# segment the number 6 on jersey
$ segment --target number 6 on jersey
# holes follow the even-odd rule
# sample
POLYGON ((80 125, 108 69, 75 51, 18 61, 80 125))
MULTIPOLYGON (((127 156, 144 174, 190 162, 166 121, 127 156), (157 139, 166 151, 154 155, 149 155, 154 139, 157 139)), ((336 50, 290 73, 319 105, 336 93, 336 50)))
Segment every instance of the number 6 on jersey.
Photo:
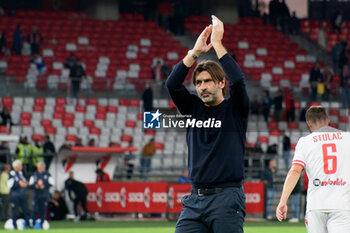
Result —
POLYGON ((336 173, 337 167, 337 158, 335 154, 337 152, 336 147, 337 146, 333 143, 329 143, 331 144, 323 144, 322 147, 323 154, 324 170, 325 174, 332 174, 336 173), (329 155, 329 148, 331 153, 335 153, 333 155, 329 155), (330 169, 329 164, 333 164, 332 165, 330 169))

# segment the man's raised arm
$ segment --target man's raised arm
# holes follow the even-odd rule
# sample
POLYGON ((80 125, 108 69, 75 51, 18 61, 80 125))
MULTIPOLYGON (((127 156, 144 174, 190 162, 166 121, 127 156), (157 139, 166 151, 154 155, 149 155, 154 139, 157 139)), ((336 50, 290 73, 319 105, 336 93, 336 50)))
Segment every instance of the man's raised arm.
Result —
POLYGON ((168 78, 166 82, 166 86, 168 90, 169 94, 177 107, 182 114, 190 114, 191 109, 192 107, 192 103, 191 98, 193 98, 189 92, 185 87, 183 83, 189 70, 196 61, 196 60, 200 55, 209 51, 212 46, 212 43, 207 44, 207 41, 211 33, 212 29, 212 25, 208 25, 202 32, 198 38, 192 50, 189 50, 188 54, 175 66, 168 78))

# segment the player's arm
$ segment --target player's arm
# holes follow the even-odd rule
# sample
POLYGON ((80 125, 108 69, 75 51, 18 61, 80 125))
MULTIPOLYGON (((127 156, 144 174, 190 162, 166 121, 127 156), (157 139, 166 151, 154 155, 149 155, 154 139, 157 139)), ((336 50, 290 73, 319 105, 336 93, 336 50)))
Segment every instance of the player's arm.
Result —
POLYGON ((169 94, 177 107, 182 114, 190 114, 192 107, 192 102, 193 97, 183 84, 184 81, 190 69, 196 61, 196 60, 200 55, 209 51, 212 46, 212 43, 207 44, 207 41, 210 35, 212 28, 211 24, 205 28, 197 39, 197 40, 192 50, 190 50, 188 54, 176 65, 170 74, 166 82, 166 86, 169 94))
POLYGON ((276 216, 279 221, 283 221, 282 220, 287 218, 287 202, 289 197, 291 193, 295 187, 300 177, 303 170, 303 167, 295 164, 296 165, 292 165, 292 166, 288 173, 284 184, 282 193, 279 204, 276 209, 276 216))
POLYGON ((238 110, 239 115, 246 117, 249 111, 249 98, 246 89, 246 85, 243 72, 242 71, 234 59, 227 52, 225 48, 222 43, 224 32, 224 27, 223 22, 219 20, 216 16, 212 16, 213 23, 213 27, 211 37, 211 42, 219 60, 224 71, 225 71, 226 77, 229 81, 230 95, 233 101, 233 106, 234 110, 238 110))

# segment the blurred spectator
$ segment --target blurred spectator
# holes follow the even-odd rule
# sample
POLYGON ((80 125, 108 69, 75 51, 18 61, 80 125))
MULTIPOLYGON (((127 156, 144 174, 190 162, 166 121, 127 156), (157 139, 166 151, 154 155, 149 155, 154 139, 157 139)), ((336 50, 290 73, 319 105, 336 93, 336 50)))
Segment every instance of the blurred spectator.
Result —
POLYGON ((300 204, 301 192, 301 179, 299 179, 298 182, 293 190, 291 194, 291 201, 293 212, 293 218, 290 219, 289 222, 295 223, 299 222, 300 204))
POLYGON ((32 33, 28 35, 28 42, 30 43, 31 47, 31 55, 38 54, 40 53, 40 44, 42 43, 43 39, 41 33, 37 31, 37 27, 35 26, 33 26, 32 29, 32 33))
POLYGON ((266 154, 269 156, 276 156, 277 154, 277 144, 272 144, 268 146, 266 154))
MULTIPOLYGON (((129 151, 125 153, 124 158, 124 163, 126 170, 127 175, 127 179, 130 180, 132 177, 135 161, 135 156, 133 152, 131 151, 129 151)), ((133 147, 133 139, 131 139, 128 146, 129 148, 133 147)))
POLYGON ((7 107, 5 106, 4 106, 0 114, 1 118, 0 121, 0 125, 2 126, 6 126, 10 129, 13 124, 11 115, 7 107))
POLYGON ((78 59, 76 64, 75 64, 71 70, 70 75, 72 87, 72 97, 75 98, 76 98, 80 88, 80 83, 83 77, 84 79, 86 75, 85 72, 85 70, 80 59, 78 59))
POLYGON ((282 131, 282 136, 283 136, 282 140, 283 150, 282 154, 285 165, 286 171, 288 171, 289 170, 290 162, 291 146, 291 141, 289 137, 288 136, 285 131, 282 131))
POLYGON ((76 141, 75 146, 79 146, 83 147, 84 146, 82 142, 82 138, 77 138, 76 141))
POLYGON ((47 68, 46 67, 45 63, 43 59, 39 54, 35 53, 34 53, 31 58, 30 61, 31 64, 34 64, 39 74, 41 75, 45 74, 47 68))
POLYGON ((65 202, 64 198, 62 196, 61 191, 60 193, 57 189, 53 194, 53 196, 49 201, 48 205, 49 217, 50 215, 50 220, 63 220, 65 219, 67 214, 68 214, 68 209, 65 202))
POLYGON ((168 0, 163 0, 165 1, 160 2, 157 9, 159 17, 159 25, 164 28, 165 28, 167 32, 170 30, 170 19, 173 14, 173 8, 171 4, 168 0))
POLYGON ((188 178, 188 172, 187 170, 183 170, 181 175, 178 180, 178 183, 190 183, 190 180, 188 178))
POLYGON ((0 145, 0 165, 7 164, 5 163, 10 163, 11 161, 10 155, 10 151, 8 147, 8 143, 6 141, 2 141, 0 145))
POLYGON ((76 58, 74 53, 73 52, 69 54, 71 55, 66 59, 65 63, 65 67, 69 69, 70 71, 71 73, 71 71, 76 64, 77 62, 76 58))
POLYGON ((44 152, 43 148, 39 140, 37 139, 35 139, 34 144, 34 146, 32 146, 31 153, 31 169, 32 171, 36 170, 38 162, 44 162, 44 157, 43 159, 44 152))
POLYGON ((264 153, 262 149, 261 144, 259 141, 257 141, 254 146, 251 150, 251 155, 256 156, 260 156, 264 154, 262 153, 264 153))
POLYGON ((0 55, 2 54, 8 56, 11 54, 10 51, 7 46, 6 36, 6 32, 4 31, 3 31, 0 38, 0 55))
POLYGON ((349 66, 344 64, 341 76, 341 80, 342 96, 343 107, 346 108, 350 108, 350 75, 349 66))
MULTIPOLYGON (((15 159, 20 161, 21 163, 21 168, 23 165, 23 171, 25 175, 29 177, 28 171, 29 173, 30 169, 30 158, 32 147, 32 145, 28 142, 28 138, 26 136, 24 137, 20 137, 20 140, 17 146, 15 153, 15 159)), ((22 168, 21 169, 22 171, 22 168)))
POLYGON ((338 39, 336 44, 333 47, 331 53, 333 63, 333 67, 334 73, 339 74, 339 64, 340 54, 342 50, 342 48, 341 41, 338 39))
POLYGON ((283 115, 283 95, 281 90, 278 90, 276 95, 273 100, 274 110, 274 118, 276 122, 282 121, 283 115))
POLYGON ((96 182, 110 182, 111 180, 109 174, 105 172, 101 169, 98 169, 94 172, 96 172, 96 182))
POLYGON ((260 113, 261 107, 261 106, 258 100, 257 95, 253 95, 250 103, 250 110, 252 115, 256 115, 257 116, 257 120, 258 118, 260 113))
POLYGON ((290 12, 288 7, 284 0, 283 0, 279 2, 279 11, 278 9, 279 17, 279 23, 281 27, 283 33, 287 33, 288 31, 288 24, 290 17, 290 12))
POLYGON ((189 9, 188 9, 187 5, 184 0, 180 0, 174 4, 174 15, 173 19, 174 23, 174 31, 175 35, 184 35, 184 28, 185 18, 187 17, 189 9))
POLYGON ((154 138, 151 138, 149 142, 143 147, 141 159, 140 163, 141 163, 140 179, 146 180, 147 178, 147 176, 151 169, 151 160, 152 156, 156 153, 154 138))
POLYGON ((333 32, 336 32, 340 34, 341 32, 341 28, 344 20, 343 13, 344 13, 342 9, 338 11, 337 14, 336 14, 332 17, 331 22, 333 28, 333 32))
POLYGON ((348 48, 346 47, 348 47, 348 43, 345 41, 344 40, 341 44, 342 46, 339 57, 339 67, 342 73, 344 65, 348 64, 349 56, 348 48))
POLYGON ((95 147, 95 139, 93 138, 91 138, 88 143, 88 147, 95 147))
POLYGON ((317 96, 317 86, 318 82, 322 80, 323 78, 320 69, 320 64, 317 62, 316 61, 310 71, 310 75, 309 80, 311 91, 311 95, 310 97, 312 101, 315 101, 317 96))
POLYGON ((56 152, 54 144, 50 141, 50 137, 49 135, 45 135, 44 138, 43 150, 44 152, 44 159, 47 169, 49 169, 50 164, 53 157, 56 152))
POLYGON ((277 21, 279 14, 279 1, 277 0, 272 0, 271 2, 270 0, 269 7, 269 17, 270 23, 274 25, 275 26, 277 25, 277 21))
POLYGON ((300 122, 306 122, 306 117, 305 116, 306 112, 309 107, 309 105, 305 105, 301 110, 300 112, 299 119, 300 122))
POLYGON ((296 13, 297 12, 293 11, 292 15, 289 20, 290 33, 295 34, 300 34, 300 20, 296 17, 296 13))
MULTIPOLYGON (((49 190, 50 186, 54 186, 54 181, 50 174, 45 169, 45 163, 41 161, 37 163, 36 167, 37 169, 31 177, 29 183, 30 187, 35 190, 34 191, 33 203, 34 203, 33 209, 33 213, 32 218, 34 222, 37 218, 39 214, 41 222, 40 220, 41 225, 40 229, 42 229, 42 226, 46 218, 46 214, 47 206, 50 195, 49 190)), ((35 224, 35 228, 37 229, 37 227, 35 224)))
POLYGON ((321 27, 318 32, 318 44, 323 50, 327 50, 328 46, 327 40, 326 23, 323 23, 321 27))
POLYGON ((0 221, 5 221, 10 218, 9 217, 10 196, 10 190, 8 186, 9 172, 11 171, 11 167, 10 164, 5 164, 3 167, 3 171, 1 172, 0 179, 0 194, 2 207, 1 210, 1 216, 0 221))
POLYGON ((273 219, 272 218, 271 213, 271 209, 276 195, 275 182, 275 178, 277 166, 277 164, 276 160, 272 159, 268 162, 268 167, 266 167, 264 171, 261 174, 261 180, 264 184, 265 188, 265 218, 269 220, 273 219))
POLYGON ((67 142, 63 144, 62 144, 58 151, 60 152, 64 150, 71 150, 71 146, 73 146, 69 143, 67 142))
POLYGON ((322 97, 323 100, 328 101, 329 99, 330 91, 333 77, 331 67, 327 66, 324 68, 323 75, 323 80, 325 89, 324 93, 322 97))
POLYGON ((74 172, 71 171, 69 174, 69 178, 65 181, 65 189, 67 190, 70 200, 74 202, 74 207, 75 221, 80 221, 78 220, 82 219, 86 218, 88 211, 86 207, 87 196, 88 192, 84 184, 74 179, 74 172), (78 204, 81 204, 82 210, 83 208, 84 213, 85 214, 80 217, 78 210, 78 204))
POLYGON ((285 96, 285 102, 286 110, 287 122, 291 122, 295 121, 295 103, 296 99, 295 98, 295 94, 294 94, 292 89, 289 89, 285 96))
POLYGON ((267 123, 268 121, 268 119, 270 114, 270 110, 272 103, 271 96, 270 98, 269 91, 265 90, 263 93, 262 106, 262 113, 264 117, 264 119, 267 123))
POLYGON ((21 55, 22 46, 24 39, 24 35, 23 35, 21 30, 22 28, 20 24, 18 24, 16 30, 14 31, 13 40, 13 48, 16 54, 21 55))
POLYGON ((153 95, 152 86, 148 81, 146 84, 146 88, 143 93, 142 97, 143 103, 143 107, 145 112, 153 111, 153 95))
POLYGON ((158 82, 164 80, 164 75, 162 67, 162 63, 159 59, 158 61, 157 59, 156 64, 155 64, 150 68, 152 68, 153 76, 153 80, 158 81, 158 82))
POLYGON ((10 195, 12 210, 12 219, 14 228, 17 229, 17 226, 16 221, 18 217, 19 213, 18 214, 18 209, 21 208, 24 215, 25 223, 26 221, 26 226, 31 226, 29 221, 30 215, 30 213, 28 207, 28 197, 26 191, 26 189, 28 185, 28 183, 26 179, 23 174, 22 169, 23 169, 22 164, 20 160, 16 160, 12 163, 13 169, 9 174, 8 187, 10 190, 10 195))

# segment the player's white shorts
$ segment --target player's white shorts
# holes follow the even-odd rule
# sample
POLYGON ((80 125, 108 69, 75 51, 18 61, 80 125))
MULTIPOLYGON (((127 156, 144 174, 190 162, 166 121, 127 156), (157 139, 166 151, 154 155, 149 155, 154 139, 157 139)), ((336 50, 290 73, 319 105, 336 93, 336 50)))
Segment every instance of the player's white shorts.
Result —
POLYGON ((317 210, 313 211, 308 211, 306 214, 305 218, 305 222, 308 233, 341 233, 350 232, 350 211, 343 210, 332 212, 315 211, 317 210))

